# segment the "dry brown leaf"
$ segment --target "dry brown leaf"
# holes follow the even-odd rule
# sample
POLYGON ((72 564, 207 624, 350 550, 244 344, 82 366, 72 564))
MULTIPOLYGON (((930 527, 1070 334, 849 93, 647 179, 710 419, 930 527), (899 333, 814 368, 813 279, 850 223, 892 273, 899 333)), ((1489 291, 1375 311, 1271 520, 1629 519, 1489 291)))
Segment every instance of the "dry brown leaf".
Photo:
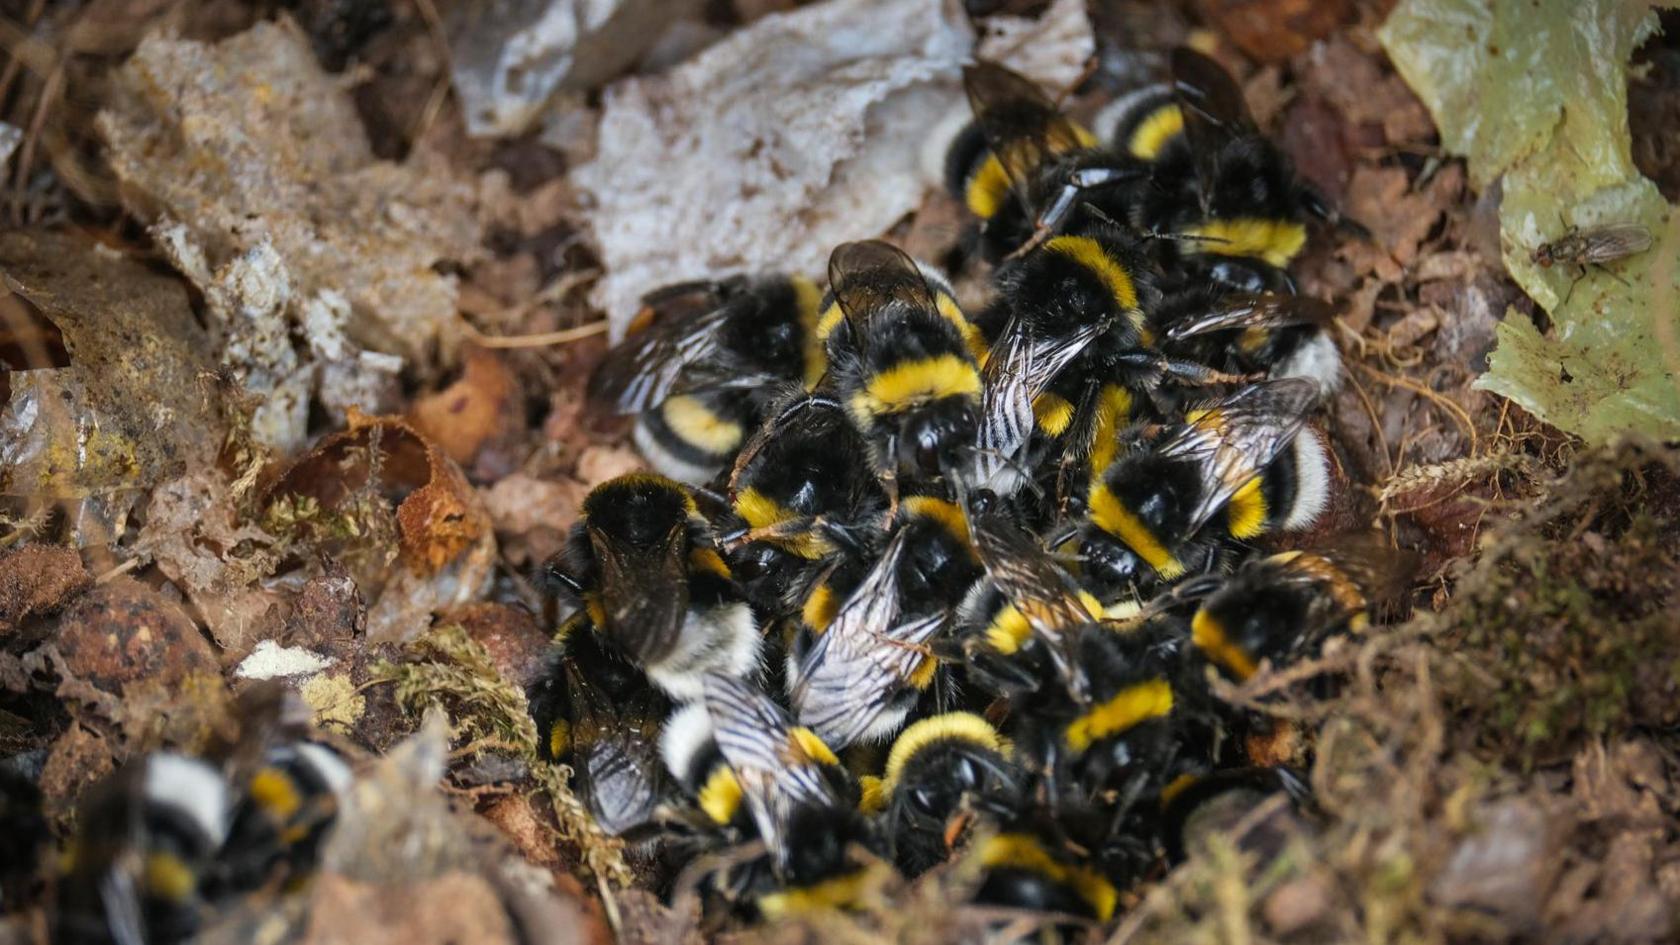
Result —
MULTIPOLYGON (((471 471, 487 451, 505 452, 524 431, 524 419, 517 381, 500 356, 494 352, 474 347, 467 350, 463 375, 445 389, 416 400, 409 413, 409 419, 416 430, 436 444, 456 463, 471 471)), ((505 466, 509 461, 505 458, 490 465, 505 466)))
POLYGON ((1316 40, 1326 35, 1350 18, 1353 9, 1349 0, 1197 0, 1196 8, 1204 20, 1223 33, 1247 55, 1261 62, 1279 62, 1300 53, 1316 40))
POLYGON ((398 543, 404 562, 422 574, 436 573, 489 533, 489 520, 473 489, 455 464, 438 447, 400 418, 371 417, 352 411, 349 430, 328 436, 291 465, 268 490, 267 501, 311 499, 325 512, 344 511, 345 501, 371 493, 395 504, 398 543))

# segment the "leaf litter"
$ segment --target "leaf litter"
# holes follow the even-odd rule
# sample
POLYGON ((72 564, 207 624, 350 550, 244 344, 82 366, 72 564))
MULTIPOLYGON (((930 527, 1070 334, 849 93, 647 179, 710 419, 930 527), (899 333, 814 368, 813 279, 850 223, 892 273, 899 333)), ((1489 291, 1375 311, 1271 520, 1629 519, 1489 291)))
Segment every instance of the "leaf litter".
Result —
MULTIPOLYGON (((582 384, 604 345, 586 329, 653 284, 763 264, 892 228, 940 259, 961 222, 918 165, 930 114, 955 94, 954 67, 978 42, 1058 88, 1073 85, 1094 39, 1100 62, 1149 69, 1109 23, 1142 23, 1176 43, 1185 24, 1147 3, 1023 4, 972 33, 951 5, 903 13, 920 26, 862 60, 812 69, 830 85, 777 111, 711 100, 792 51, 731 63, 731 52, 858 15, 844 0, 765 15, 751 4, 712 4, 648 75, 621 49, 601 95, 534 92, 520 115, 543 139, 470 141, 465 86, 449 92, 453 37, 421 5, 361 24, 318 5, 269 23, 239 0, 187 17, 106 0, 103 33, 75 20, 77 111, 66 113, 62 141, 98 128, 104 179, 78 177, 87 155, 51 150, 20 222, 51 206, 81 229, 20 228, 0 237, 6 336, 6 408, 69 395, 70 410, 24 423, 40 448, 6 469, 0 555, 0 738, 6 771, 31 771, 61 832, 80 792, 137 754, 163 745, 199 749, 237 730, 236 699, 257 684, 289 687, 356 762, 356 809, 306 896, 241 904, 202 937, 237 942, 281 922, 303 941, 587 940, 672 941, 702 938, 690 901, 652 896, 642 856, 599 834, 558 767, 539 760, 524 697, 556 615, 532 581, 592 483, 639 465, 621 427, 587 409, 582 384), (743 121, 827 122, 834 147, 790 157, 786 128, 763 140, 759 196, 710 179, 667 212, 684 240, 642 240, 633 199, 679 192, 651 141, 744 147, 685 126, 674 109, 743 121), (571 344, 489 350, 464 339, 559 333, 571 344), (110 449, 66 451, 92 429, 110 449), (822 111, 810 102, 839 93, 856 106, 822 111)), ((1670 434, 1674 411, 1647 373, 1656 342, 1627 343, 1626 313, 1662 310, 1674 238, 1653 224, 1659 247, 1580 281, 1533 266, 1529 253, 1568 226, 1665 214, 1635 171, 1663 153, 1626 125, 1625 63, 1650 31, 1642 9, 1588 3, 1566 29, 1520 30, 1509 6, 1403 0, 1385 27, 1379 6, 1248 0, 1195 5, 1217 55, 1240 70, 1257 113, 1315 182, 1376 234, 1322 239, 1302 278, 1306 290, 1339 300, 1348 379, 1329 416, 1340 479, 1334 528, 1380 527, 1427 562, 1407 613, 1325 655, 1336 689, 1268 673, 1222 695, 1270 714, 1312 746, 1319 810, 1304 818, 1271 804, 1208 834, 1188 863, 1137 891, 1109 941, 1658 941, 1676 929, 1679 764, 1669 733, 1680 719, 1675 451, 1624 432, 1670 434), (1521 55, 1540 55, 1557 69, 1512 69, 1521 55)), ((862 914, 734 933, 747 940, 945 940, 993 921, 955 904, 975 876, 961 861, 913 884, 886 883, 862 914)), ((31 75, 7 125, 27 131, 51 91, 31 75)), ((6 932, 30 927, 40 894, 5 887, 6 932)), ((1070 107, 1092 109, 1104 99, 1081 86, 1070 107)), ((25 25, 64 25, 52 9, 25 25)))

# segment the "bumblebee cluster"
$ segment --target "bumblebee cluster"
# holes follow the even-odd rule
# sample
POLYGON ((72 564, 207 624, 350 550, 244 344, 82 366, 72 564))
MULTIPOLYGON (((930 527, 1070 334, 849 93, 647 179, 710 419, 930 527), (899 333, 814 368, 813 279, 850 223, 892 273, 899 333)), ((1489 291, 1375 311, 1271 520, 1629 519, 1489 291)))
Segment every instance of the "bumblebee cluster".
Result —
POLYGON ((1252 540, 1315 525, 1331 493, 1330 457, 1311 419, 1340 372, 1326 303, 1296 295, 1287 267, 1305 243, 1307 216, 1335 216, 1252 125, 1232 78, 1204 55, 1177 50, 1171 83, 1126 96, 1098 117, 1100 136, 1068 119, 1032 82, 989 62, 965 70, 974 119, 948 149, 948 184, 976 218, 971 246, 994 265, 990 301, 971 315, 942 275, 883 241, 844 244, 832 252, 826 292, 800 275, 768 275, 670 287, 646 298, 652 321, 607 355, 591 392, 636 420, 635 442, 662 475, 630 474, 595 488, 547 576, 579 606, 561 628, 556 668, 530 695, 551 756, 572 763, 579 791, 606 830, 694 855, 756 839, 764 855, 713 872, 706 886, 729 908, 764 916, 857 903, 884 869, 912 876, 960 855, 979 859, 978 901, 1106 921, 1126 886, 1183 850, 1185 826, 1211 798, 1300 789, 1279 761, 1274 729, 1213 699, 1209 676, 1241 680, 1364 624, 1369 604, 1394 587, 1395 555, 1355 537, 1309 551, 1259 554, 1252 540))
POLYGON ((315 870, 324 840, 337 817, 353 775, 346 761, 332 746, 307 738, 308 709, 266 687, 244 702, 241 716, 253 734, 218 762, 164 750, 141 756, 90 790, 78 808, 76 831, 60 861, 51 916, 54 943, 174 943, 190 939, 217 907, 262 890, 295 887, 315 870), (282 710, 294 720, 280 725, 282 710))

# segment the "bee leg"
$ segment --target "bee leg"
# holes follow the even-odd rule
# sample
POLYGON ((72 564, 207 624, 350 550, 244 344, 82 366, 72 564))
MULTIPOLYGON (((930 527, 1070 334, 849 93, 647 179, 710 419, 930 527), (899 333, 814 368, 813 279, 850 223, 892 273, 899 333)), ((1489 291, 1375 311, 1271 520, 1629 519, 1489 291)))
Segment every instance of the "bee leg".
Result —
POLYGON ((1311 184, 1302 183, 1298 191, 1301 205, 1310 215, 1356 238, 1369 241, 1373 238, 1371 232, 1367 227, 1350 217, 1344 216, 1324 194, 1311 184))
POLYGON ((1089 191, 1137 176, 1135 172, 1122 171, 1116 168, 1083 168, 1074 172, 1052 203, 1037 219, 1033 237, 1006 258, 1011 259, 1026 255, 1058 232, 1067 218, 1089 191))

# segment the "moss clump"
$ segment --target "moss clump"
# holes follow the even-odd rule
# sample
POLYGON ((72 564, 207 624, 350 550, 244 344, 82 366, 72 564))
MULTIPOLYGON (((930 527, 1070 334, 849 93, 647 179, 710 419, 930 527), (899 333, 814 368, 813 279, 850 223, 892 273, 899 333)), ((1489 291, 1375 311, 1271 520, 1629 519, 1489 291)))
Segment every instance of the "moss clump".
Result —
POLYGON ((626 886, 633 876, 624 859, 622 842, 603 833, 567 784, 571 773, 567 767, 543 761, 538 755, 538 734, 523 691, 499 675, 487 651, 457 623, 432 627, 409 644, 403 662, 382 661, 373 667, 373 679, 394 683, 397 703, 415 715, 435 704, 444 710, 450 720, 455 738, 465 742, 456 754, 501 751, 520 757, 553 806, 560 839, 577 846, 584 864, 595 876, 626 886))
POLYGON ((1476 732, 1484 748, 1525 768, 1570 754, 1583 738, 1615 735, 1637 726, 1668 726, 1680 721, 1680 638, 1674 617, 1680 586, 1680 452, 1631 442, 1584 456, 1544 502, 1492 533, 1476 563, 1460 578, 1454 600, 1438 619, 1444 662, 1443 693, 1448 706, 1475 722, 1455 728, 1476 732))

